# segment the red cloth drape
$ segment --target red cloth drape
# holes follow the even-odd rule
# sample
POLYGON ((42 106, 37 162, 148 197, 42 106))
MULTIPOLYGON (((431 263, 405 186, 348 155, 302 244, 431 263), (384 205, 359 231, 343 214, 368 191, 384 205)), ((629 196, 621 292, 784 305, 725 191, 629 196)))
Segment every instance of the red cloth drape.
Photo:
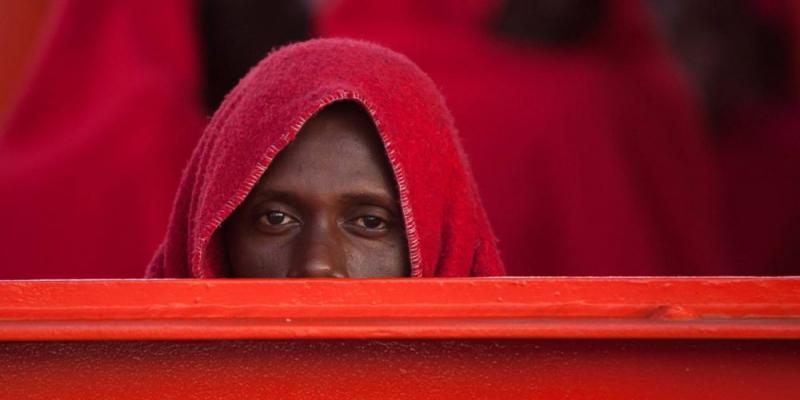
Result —
POLYGON ((726 236, 731 263, 731 273, 753 275, 800 275, 800 85, 800 21, 800 3, 788 0, 754 0, 759 17, 790 35, 789 45, 791 65, 789 81, 794 85, 787 98, 748 105, 728 114, 719 128, 718 152, 722 174, 726 236))
POLYGON ((640 2, 633 0, 611 0, 609 17, 599 34, 583 46, 557 49, 537 47, 499 38, 489 32, 488 21, 499 2, 482 0, 433 2, 413 0, 382 2, 365 0, 339 0, 320 14, 316 25, 321 36, 344 36, 373 40, 410 56, 441 87, 461 134, 509 274, 516 275, 607 275, 718 274, 727 272, 722 261, 716 175, 696 106, 665 49, 651 29, 640 2))
POLYGON ((193 8, 190 0, 154 1, 63 0, 55 2, 51 20, 39 47, 33 69, 0 134, 0 278, 108 278, 139 277, 163 234, 180 171, 204 124, 198 95, 198 69, 193 8))

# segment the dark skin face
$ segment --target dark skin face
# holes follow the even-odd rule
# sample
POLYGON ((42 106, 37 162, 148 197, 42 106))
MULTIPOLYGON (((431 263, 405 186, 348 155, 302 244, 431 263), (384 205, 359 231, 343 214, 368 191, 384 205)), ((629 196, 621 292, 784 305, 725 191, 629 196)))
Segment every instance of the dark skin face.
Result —
POLYGON ((402 216, 393 176, 380 139, 370 117, 357 105, 350 103, 336 103, 327 107, 307 122, 294 140, 275 159, 244 201, 224 224, 223 231, 232 277, 297 278, 328 277, 398 277, 409 276, 408 252, 402 216))

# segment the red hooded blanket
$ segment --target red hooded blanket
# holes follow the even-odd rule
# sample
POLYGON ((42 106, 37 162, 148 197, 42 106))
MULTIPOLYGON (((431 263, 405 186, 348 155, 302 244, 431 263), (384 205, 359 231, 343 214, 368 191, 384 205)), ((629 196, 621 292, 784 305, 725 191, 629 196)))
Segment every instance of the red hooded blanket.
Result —
POLYGON ((218 228, 244 199, 275 157, 295 136, 308 119, 327 105, 340 100, 350 100, 361 104, 373 119, 382 140, 396 179, 408 242, 412 277, 500 275, 503 271, 493 237, 460 146, 450 114, 433 82, 407 58, 379 46, 359 41, 327 39, 306 42, 286 47, 271 54, 249 73, 228 96, 209 124, 184 173, 165 240, 148 269, 147 277, 219 277, 226 269, 224 251, 218 228))
POLYGON ((505 39, 489 31, 490 21, 500 0, 391 1, 341 0, 322 13, 317 24, 322 36, 347 36, 375 41, 409 55, 440 85, 455 116, 491 221, 498 235, 500 250, 510 275, 652 275, 724 273, 712 166, 696 109, 666 51, 650 28, 640 0, 609 0, 607 18, 594 37, 581 45, 564 48, 548 48, 505 39))

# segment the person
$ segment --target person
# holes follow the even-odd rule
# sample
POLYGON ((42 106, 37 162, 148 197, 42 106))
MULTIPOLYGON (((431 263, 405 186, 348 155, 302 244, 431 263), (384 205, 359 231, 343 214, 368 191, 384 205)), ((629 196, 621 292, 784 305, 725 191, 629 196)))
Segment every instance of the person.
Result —
POLYGON ((721 172, 721 187, 724 200, 719 207, 723 212, 725 241, 729 262, 728 275, 796 275, 800 270, 800 127, 800 98, 797 47, 800 42, 792 34, 800 25, 800 3, 784 0, 734 0, 720 8, 714 1, 654 1, 654 8, 674 51, 695 87, 708 128, 708 136, 712 138, 721 172))
POLYGON ((496 243, 469 171, 449 112, 434 83, 407 58, 375 44, 347 39, 317 39, 284 47, 263 59, 230 93, 210 121, 184 172, 165 238, 145 273, 149 278, 288 277, 492 276, 504 274, 496 243))
POLYGON ((374 41, 405 53, 421 66, 441 87, 456 120, 509 275, 711 275, 725 273, 713 159, 692 97, 667 49, 657 35, 640 0, 502 0, 391 1, 339 0, 320 10, 315 23, 320 36, 343 36, 374 41))
MULTIPOLYGON (((168 2, 59 0, 46 2, 39 31, 31 44, 29 70, 18 77, 16 88, 0 124, 0 279, 34 279, 137 278, 161 240, 182 169, 203 129, 205 118, 200 100, 201 70, 197 57, 193 1, 181 0, 168 2)), ((15 14, 2 14, 16 21, 15 14)))

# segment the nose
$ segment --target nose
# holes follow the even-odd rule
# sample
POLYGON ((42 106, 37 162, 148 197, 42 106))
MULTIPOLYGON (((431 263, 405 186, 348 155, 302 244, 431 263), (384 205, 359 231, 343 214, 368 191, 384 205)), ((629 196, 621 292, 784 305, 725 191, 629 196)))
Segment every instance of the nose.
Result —
POLYGON ((337 223, 328 223, 320 221, 313 224, 306 224, 301 234, 302 239, 298 241, 295 251, 294 263, 289 270, 288 277, 297 278, 347 278, 349 274, 341 238, 339 234, 337 223))

